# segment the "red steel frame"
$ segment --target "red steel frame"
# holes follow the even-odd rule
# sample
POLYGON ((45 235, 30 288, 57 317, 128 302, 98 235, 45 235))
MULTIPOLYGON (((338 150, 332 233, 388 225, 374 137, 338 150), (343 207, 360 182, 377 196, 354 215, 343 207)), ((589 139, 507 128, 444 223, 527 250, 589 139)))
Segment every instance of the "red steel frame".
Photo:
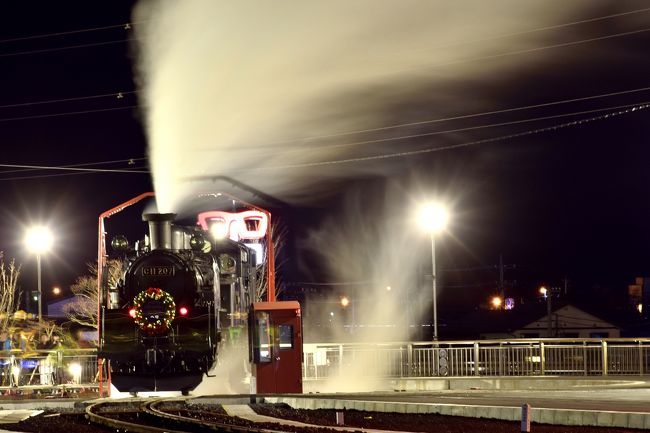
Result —
MULTIPOLYGON (((104 219, 112 216, 120 212, 126 208, 146 198, 155 196, 155 192, 145 192, 100 214, 98 225, 98 267, 97 271, 98 279, 98 293, 101 293, 101 286, 104 263, 107 257, 106 252, 106 237, 104 219)), ((267 250, 267 302, 271 302, 275 301, 275 272, 274 247, 272 237, 271 213, 263 208, 258 207, 226 193, 218 193, 263 213, 268 217, 268 228, 266 236, 267 250)), ((99 396, 103 397, 103 359, 98 359, 98 368, 99 396)), ((107 381, 108 385, 107 396, 110 392, 110 368, 107 368, 108 376, 107 381)), ((98 318, 100 317, 101 307, 101 297, 98 296, 98 318)), ((208 194, 199 194, 199 196, 204 195, 208 194)))

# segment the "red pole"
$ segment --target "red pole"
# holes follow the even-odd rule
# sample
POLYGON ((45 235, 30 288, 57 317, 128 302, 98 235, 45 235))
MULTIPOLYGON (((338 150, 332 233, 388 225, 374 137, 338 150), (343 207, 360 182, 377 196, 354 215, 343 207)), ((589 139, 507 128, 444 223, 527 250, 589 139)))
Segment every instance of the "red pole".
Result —
MULTIPOLYGON (((98 250, 97 273, 98 279, 97 283, 98 291, 98 304, 97 309, 99 344, 101 349, 103 335, 100 335, 100 325, 99 321, 101 310, 101 293, 102 289, 101 285, 103 274, 103 270, 107 256, 106 254, 105 231, 104 219, 109 217, 140 201, 145 198, 155 196, 155 192, 146 192, 131 199, 100 214, 98 225, 98 250)), ((103 397, 103 360, 98 358, 98 379, 99 385, 98 387, 99 397, 103 397)), ((108 388, 107 393, 110 393, 110 365, 106 365, 108 376, 108 388)))

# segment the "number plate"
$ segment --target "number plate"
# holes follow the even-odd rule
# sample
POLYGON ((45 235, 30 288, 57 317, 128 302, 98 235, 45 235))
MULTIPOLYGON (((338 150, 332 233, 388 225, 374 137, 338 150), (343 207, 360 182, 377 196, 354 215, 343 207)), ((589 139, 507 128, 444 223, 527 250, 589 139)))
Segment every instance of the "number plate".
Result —
POLYGON ((173 266, 146 266, 142 268, 142 276, 173 276, 175 270, 173 266))

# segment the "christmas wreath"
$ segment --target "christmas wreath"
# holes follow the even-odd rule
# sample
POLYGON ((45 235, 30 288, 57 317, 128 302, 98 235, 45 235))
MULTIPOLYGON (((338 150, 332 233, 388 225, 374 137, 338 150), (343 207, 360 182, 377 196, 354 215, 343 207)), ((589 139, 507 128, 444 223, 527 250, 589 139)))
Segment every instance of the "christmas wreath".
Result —
POLYGON ((164 332, 171 327, 171 323, 175 316, 175 303, 172 296, 159 288, 149 288, 141 292, 135 297, 133 303, 135 311, 134 321, 142 330, 152 334, 164 332))

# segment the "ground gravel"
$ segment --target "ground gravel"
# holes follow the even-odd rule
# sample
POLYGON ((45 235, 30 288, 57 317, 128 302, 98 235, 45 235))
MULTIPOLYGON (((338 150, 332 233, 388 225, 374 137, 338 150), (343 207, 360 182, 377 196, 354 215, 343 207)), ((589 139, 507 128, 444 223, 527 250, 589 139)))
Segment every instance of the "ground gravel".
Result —
MULTIPOLYGON (((362 429, 374 429, 416 432, 447 433, 520 433, 520 423, 487 419, 446 416, 431 414, 408 414, 373 412, 346 410, 344 414, 346 426, 362 429)), ((234 425, 256 427, 290 432, 317 433, 334 432, 328 427, 336 425, 336 410, 295 410, 284 404, 252 404, 253 409, 259 414, 325 426, 321 429, 309 428, 298 428, 269 423, 257 424, 247 421, 224 416, 218 406, 205 407, 202 415, 193 410, 194 416, 206 420, 234 425)), ((21 432, 76 433, 98 433, 115 432, 115 430, 90 424, 82 411, 78 409, 67 412, 57 412, 49 411, 16 424, 0 424, 0 429, 21 432)), ((533 424, 531 433, 638 433, 642 430, 618 428, 590 427, 574 427, 533 424)))
MULTIPOLYGON (((367 429, 393 430, 415 432, 446 433, 518 433, 522 430, 520 422, 514 422, 488 419, 447 416, 432 414, 409 414, 344 410, 344 418, 346 426, 367 429)), ((295 410, 284 404, 255 404, 250 406, 259 414, 326 426, 336 426, 336 410, 295 410)), ((638 433, 642 430, 623 428, 587 427, 558 426, 532 423, 531 433, 638 433)))

